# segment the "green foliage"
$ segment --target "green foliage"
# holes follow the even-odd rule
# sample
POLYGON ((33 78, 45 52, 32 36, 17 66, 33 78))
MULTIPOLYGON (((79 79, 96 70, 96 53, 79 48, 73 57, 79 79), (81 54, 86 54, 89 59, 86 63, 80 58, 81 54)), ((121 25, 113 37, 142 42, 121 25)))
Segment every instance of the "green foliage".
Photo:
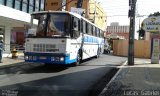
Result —
POLYGON ((145 30, 141 28, 142 29, 138 30, 139 34, 139 38, 140 37, 144 38, 145 32, 145 30))
POLYGON ((160 12, 154 12, 154 13, 149 15, 148 17, 155 16, 160 16, 160 12))

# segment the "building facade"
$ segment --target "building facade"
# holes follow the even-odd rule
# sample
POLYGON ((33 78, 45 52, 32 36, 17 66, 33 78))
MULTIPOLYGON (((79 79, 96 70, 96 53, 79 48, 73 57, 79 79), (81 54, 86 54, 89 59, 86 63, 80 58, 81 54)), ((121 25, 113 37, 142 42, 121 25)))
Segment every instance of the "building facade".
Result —
MULTIPOLYGON (((107 17, 102 7, 101 8, 101 4, 98 2, 96 1, 98 0, 83 0, 82 7, 83 10, 84 8, 85 12, 84 17, 88 19, 92 22, 94 23, 100 28, 104 30, 106 29, 107 24, 107 20, 106 16, 107 17)), ((46 8, 45 10, 64 11, 62 10, 71 11, 72 7, 75 7, 73 8, 77 7, 77 1, 79 0, 47 0, 46 3, 46 8)))
POLYGON ((46 0, 45 7, 46 5, 45 10, 61 11, 62 11, 63 7, 64 9, 63 4, 65 5, 65 2, 62 2, 66 0, 64 0, 46 0))
POLYGON ((9 53, 10 55, 12 45, 17 46, 23 46, 25 41, 24 38, 25 40, 26 25, 28 25, 30 21, 30 13, 39 11, 44 10, 45 6, 45 0, 0 0, 0 30, 0 34, 3 38, 5 51, 4 52, 3 57, 8 56, 9 53))
POLYGON ((106 35, 107 38, 115 38, 124 39, 128 39, 129 35, 129 26, 121 25, 118 24, 120 23, 114 22, 109 25, 111 26, 107 26, 106 35))
POLYGON ((97 0, 89 0, 89 12, 88 19, 94 23, 99 27, 104 30, 106 30, 107 24, 107 16, 105 12, 101 6, 100 2, 97 2, 97 0))

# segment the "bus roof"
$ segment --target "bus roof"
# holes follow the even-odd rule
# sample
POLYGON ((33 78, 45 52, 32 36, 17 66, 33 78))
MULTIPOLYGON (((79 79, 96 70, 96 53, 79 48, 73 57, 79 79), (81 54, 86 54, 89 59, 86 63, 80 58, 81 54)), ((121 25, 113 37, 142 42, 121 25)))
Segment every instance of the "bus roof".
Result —
MULTIPOLYGON (((97 25, 93 23, 84 17, 76 13, 71 12, 67 11, 56 11, 51 10, 47 11, 44 11, 34 12, 30 15, 38 14, 49 13, 67 13, 72 15, 80 19, 82 19, 88 22, 89 23, 90 23, 95 26, 97 27, 97 25)), ((102 30, 102 29, 98 27, 98 28, 102 30)), ((104 31, 104 30, 103 29, 103 31, 104 31)))

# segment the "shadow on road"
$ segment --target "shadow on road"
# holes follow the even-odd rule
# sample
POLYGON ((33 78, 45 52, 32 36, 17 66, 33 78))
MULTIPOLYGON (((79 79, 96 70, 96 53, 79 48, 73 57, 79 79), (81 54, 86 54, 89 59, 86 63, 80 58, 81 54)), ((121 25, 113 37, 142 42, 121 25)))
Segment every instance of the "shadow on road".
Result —
POLYGON ((49 65, 47 66, 41 63, 32 64, 34 63, 26 64, 23 65, 22 63, 21 65, 17 63, 17 64, 14 65, 16 66, 7 67, 9 68, 4 68, 0 70, 0 75, 7 74, 17 74, 15 73, 21 74, 25 74, 40 73, 53 73, 62 71, 67 69, 68 67, 69 66, 57 65, 49 65))
MULTIPOLYGON (((15 90, 18 92, 18 96, 89 96, 89 94, 91 91, 92 90, 98 92, 100 92, 102 89, 98 83, 103 79, 103 80, 107 78, 109 80, 107 80, 108 82, 111 77, 108 75, 110 74, 106 75, 106 73, 110 73, 106 70, 110 67, 100 67, 102 68, 97 68, 80 71, 77 72, 67 73, 60 75, 56 76, 39 78, 40 79, 29 81, 24 81, 18 80, 22 82, 21 83, 13 84, 5 86, 0 87, 1 90, 15 90), (95 76, 99 78, 95 79, 95 76), (98 89, 97 88, 96 90, 97 86, 99 86, 98 89), (104 73, 105 74, 100 74, 100 73, 104 73), (99 91, 96 91, 97 89, 99 91), (95 84, 97 85, 94 85, 95 84)), ((100 85, 106 85, 107 82, 105 82, 100 85)), ((9 79, 12 81, 12 78, 9 79)), ((15 79, 14 77, 13 82, 15 79)), ((42 67, 41 71, 43 69, 42 67)), ((21 74, 18 75, 21 76, 21 74)), ((53 68, 49 69, 50 70, 53 68)), ((45 68, 44 70, 46 70, 45 68)), ((32 71, 31 73, 33 73, 32 71)))
POLYGON ((68 66, 60 65, 45 65, 41 66, 35 67, 25 71, 21 72, 21 74, 26 74, 39 73, 51 73, 60 72, 69 68, 68 66))

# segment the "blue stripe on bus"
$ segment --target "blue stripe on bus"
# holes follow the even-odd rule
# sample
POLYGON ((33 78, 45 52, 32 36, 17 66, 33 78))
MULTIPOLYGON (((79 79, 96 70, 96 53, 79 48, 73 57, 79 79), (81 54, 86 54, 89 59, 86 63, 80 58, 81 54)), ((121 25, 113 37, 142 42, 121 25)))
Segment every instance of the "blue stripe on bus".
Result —
POLYGON ((77 61, 77 58, 75 59, 70 60, 70 55, 66 55, 68 56, 65 56, 65 64, 68 64, 73 63, 77 61))
POLYGON ((92 43, 94 44, 98 44, 98 48, 101 48, 104 44, 104 39, 101 38, 101 39, 95 37, 89 36, 84 36, 84 43, 87 43, 92 44, 92 43), (98 39, 99 39, 99 40, 98 41, 98 39))
POLYGON ((89 43, 99 43, 98 40, 98 38, 89 36, 84 36, 84 42, 89 43))
POLYGON ((77 61, 77 59, 74 59, 70 60, 70 54, 65 54, 67 55, 60 53, 62 54, 52 53, 38 53, 32 52, 28 52, 24 54, 26 55, 24 56, 30 56, 30 59, 32 56, 32 59, 26 60, 24 61, 29 62, 37 62, 46 63, 61 64, 68 64, 73 63, 77 61), (64 57, 64 61, 52 61, 52 57, 64 57), (40 59, 40 57, 47 57, 44 59, 40 59), (33 56, 37 57, 35 58, 37 59, 33 60, 33 56))

